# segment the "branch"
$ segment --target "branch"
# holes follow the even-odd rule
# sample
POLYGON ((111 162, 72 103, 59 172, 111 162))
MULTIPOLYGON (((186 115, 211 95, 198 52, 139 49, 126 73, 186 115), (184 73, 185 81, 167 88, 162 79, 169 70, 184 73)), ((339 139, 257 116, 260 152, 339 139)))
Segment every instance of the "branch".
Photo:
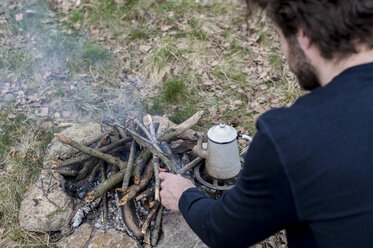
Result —
POLYGON ((175 173, 177 172, 173 169, 173 166, 171 162, 164 154, 164 153, 159 152, 156 148, 147 142, 143 140, 144 139, 135 132, 129 129, 126 130, 131 134, 131 135, 136 142, 141 146, 145 148, 149 151, 154 155, 160 158, 165 165, 166 165, 170 172, 175 173))
MULTIPOLYGON (((82 154, 82 155, 70 158, 58 164, 58 166, 51 168, 54 169, 61 169, 84 161, 91 158, 91 155, 86 154, 82 154)), ((119 140, 110 144, 99 149, 98 150, 98 151, 103 152, 108 152, 120 145, 128 142, 132 139, 130 138, 126 138, 119 140)))
POLYGON ((92 148, 86 146, 78 143, 71 139, 61 134, 54 134, 61 142, 81 151, 92 156, 103 160, 120 168, 123 168, 127 166, 127 163, 123 161, 118 158, 112 156, 101 152, 92 148))
POLYGON ((126 203, 135 197, 137 193, 146 187, 152 178, 153 174, 153 165, 152 161, 150 161, 147 166, 145 171, 144 172, 139 184, 137 186, 136 184, 129 187, 128 192, 119 202, 119 206, 125 205, 126 203))

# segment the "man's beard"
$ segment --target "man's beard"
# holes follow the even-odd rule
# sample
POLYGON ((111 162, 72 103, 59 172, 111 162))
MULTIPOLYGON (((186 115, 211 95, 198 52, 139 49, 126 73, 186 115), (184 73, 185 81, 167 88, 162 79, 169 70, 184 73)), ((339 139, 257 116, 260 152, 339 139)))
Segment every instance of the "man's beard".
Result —
POLYGON ((289 57, 288 59, 290 67, 294 73, 297 77, 300 85, 302 89, 310 91, 317 88, 321 86, 321 83, 317 75, 316 70, 312 64, 311 64, 303 51, 300 46, 297 40, 289 41, 289 57))

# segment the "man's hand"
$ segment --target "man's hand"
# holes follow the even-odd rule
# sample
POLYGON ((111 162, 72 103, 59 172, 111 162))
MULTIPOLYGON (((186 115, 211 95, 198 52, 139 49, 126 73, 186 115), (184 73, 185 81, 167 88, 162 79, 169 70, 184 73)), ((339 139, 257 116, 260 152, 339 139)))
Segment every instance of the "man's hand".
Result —
POLYGON ((159 174, 159 178, 164 181, 161 184, 161 186, 162 190, 160 191, 161 201, 164 206, 168 209, 174 211, 179 211, 179 207, 178 206, 179 200, 183 192, 188 189, 191 188, 195 187, 191 181, 185 178, 180 175, 176 175, 169 173, 165 173, 163 172, 159 174))

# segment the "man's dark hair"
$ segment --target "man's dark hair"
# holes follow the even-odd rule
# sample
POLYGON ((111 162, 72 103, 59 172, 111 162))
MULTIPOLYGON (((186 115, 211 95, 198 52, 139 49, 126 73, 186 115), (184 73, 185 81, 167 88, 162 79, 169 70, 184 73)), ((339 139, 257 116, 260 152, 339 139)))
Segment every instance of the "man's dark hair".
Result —
POLYGON ((357 46, 362 44, 366 45, 370 48, 373 48, 373 0, 246 0, 250 12, 255 5, 265 10, 269 16, 282 31, 286 38, 290 38, 297 34, 301 27, 320 50, 323 57, 329 59, 345 57, 357 52, 357 46))

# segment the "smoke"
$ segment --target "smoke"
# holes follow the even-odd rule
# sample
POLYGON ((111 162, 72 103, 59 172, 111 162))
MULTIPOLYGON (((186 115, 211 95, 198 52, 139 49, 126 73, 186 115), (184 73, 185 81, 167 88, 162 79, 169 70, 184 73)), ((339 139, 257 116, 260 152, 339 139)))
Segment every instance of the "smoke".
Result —
POLYGON ((72 32, 69 28, 58 22, 56 15, 43 0, 23 1, 18 3, 8 0, 0 4, 0 109, 13 108, 32 117, 52 120, 58 122, 116 121, 121 122, 132 112, 142 112, 141 103, 136 101, 143 94, 141 90, 144 79, 140 76, 131 75, 122 69, 117 59, 104 45, 89 40, 89 35, 81 31, 72 32))

